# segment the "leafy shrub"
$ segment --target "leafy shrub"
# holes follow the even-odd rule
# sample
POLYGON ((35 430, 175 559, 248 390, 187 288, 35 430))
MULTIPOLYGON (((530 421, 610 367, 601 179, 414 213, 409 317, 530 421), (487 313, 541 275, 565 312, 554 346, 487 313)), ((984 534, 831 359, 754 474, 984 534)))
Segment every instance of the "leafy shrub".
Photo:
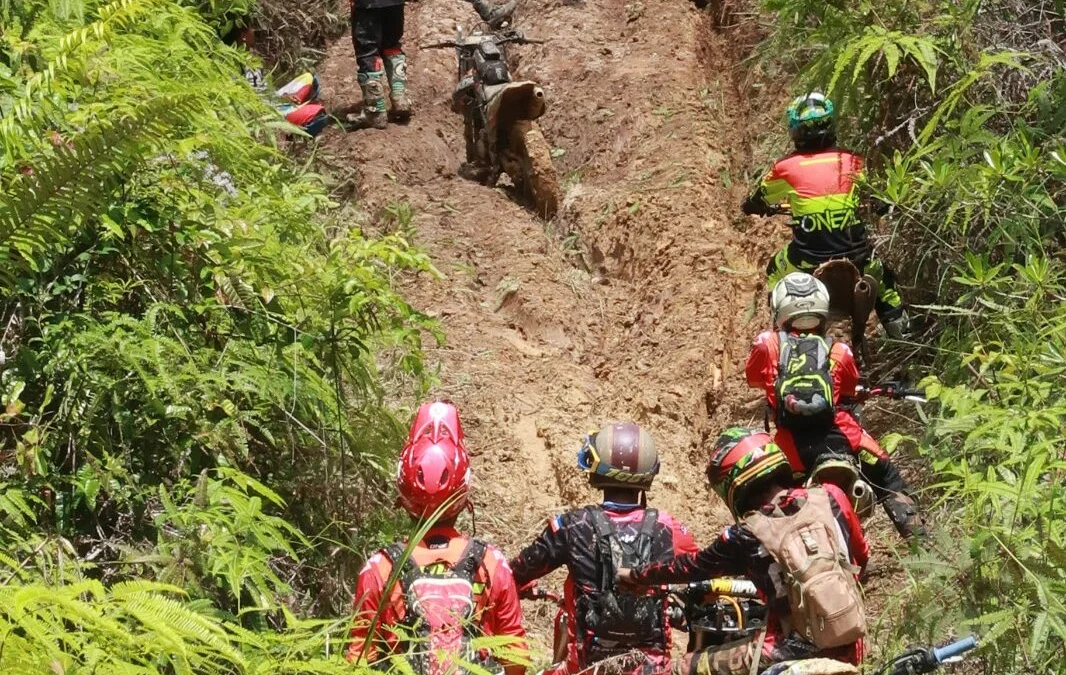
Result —
POLYGON ((62 3, 29 2, 3 6, 0 57, 0 274, 1 422, 0 478, 8 483, 5 521, 13 527, 32 513, 41 532, 94 564, 91 575, 110 584, 137 572, 185 583, 185 593, 233 613, 289 606, 319 611, 348 609, 346 585, 360 556, 349 554, 392 535, 381 476, 404 432, 385 402, 405 392, 420 393, 426 384, 420 349, 423 332, 434 326, 391 289, 392 276, 433 269, 398 236, 375 239, 333 221, 323 179, 294 167, 276 148, 277 130, 291 131, 241 78, 241 60, 194 11, 170 0, 119 0, 111 3, 85 2, 76 13, 62 3), (206 502, 198 503, 189 491, 206 471, 206 502), (213 542, 192 550, 184 534, 214 535, 213 542), (238 535, 232 528, 248 517, 258 525, 238 535))
POLYGON ((948 531, 936 553, 917 558, 912 567, 916 584, 899 631, 904 638, 934 640, 956 625, 970 625, 985 635, 987 666, 992 672, 1062 672, 1066 609, 1061 599, 1066 568, 1062 473, 1066 383, 1066 317, 1064 313, 1063 224, 1066 216, 1066 54, 1063 50, 1061 3, 961 2, 822 3, 805 0, 767 0, 763 6, 778 13, 778 25, 765 44, 797 68, 803 87, 824 87, 841 105, 845 138, 870 156, 872 189, 895 206, 887 252, 914 283, 910 296, 936 317, 938 346, 923 357, 939 375, 929 389, 941 405, 920 448, 931 460, 947 521, 937 525, 948 531))

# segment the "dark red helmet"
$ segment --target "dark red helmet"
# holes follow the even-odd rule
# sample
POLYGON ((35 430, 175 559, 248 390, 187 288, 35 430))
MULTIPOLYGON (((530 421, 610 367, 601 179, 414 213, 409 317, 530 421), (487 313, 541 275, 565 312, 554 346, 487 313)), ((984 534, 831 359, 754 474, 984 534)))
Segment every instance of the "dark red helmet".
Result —
POLYGON ((399 504, 412 516, 420 519, 429 517, 444 504, 440 518, 454 518, 467 504, 471 479, 470 464, 457 411, 453 404, 439 401, 421 405, 416 415, 407 442, 400 455, 396 482, 399 495, 399 504))

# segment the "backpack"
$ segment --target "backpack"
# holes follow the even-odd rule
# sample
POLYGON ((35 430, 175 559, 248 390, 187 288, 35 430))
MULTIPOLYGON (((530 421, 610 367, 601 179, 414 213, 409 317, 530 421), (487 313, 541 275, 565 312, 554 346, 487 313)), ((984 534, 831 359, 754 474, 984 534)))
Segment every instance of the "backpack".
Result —
POLYGON ((651 647, 665 648, 665 627, 663 601, 661 597, 635 594, 619 590, 615 585, 616 570, 623 567, 631 568, 651 561, 653 537, 658 520, 657 509, 646 509, 636 536, 628 542, 619 536, 612 521, 598 505, 586 508, 596 533, 595 551, 600 565, 599 587, 593 591, 580 594, 577 600, 576 617, 584 653, 584 666, 636 649, 651 647))
POLYGON ((832 426, 834 419, 834 386, 830 368, 830 357, 833 339, 807 334, 798 336, 782 331, 779 335, 779 357, 777 377, 775 382, 776 404, 776 425, 791 430, 823 430, 832 426))
POLYGON ((779 567, 787 590, 790 609, 789 628, 820 649, 828 649, 852 644, 866 634, 865 606, 855 576, 858 570, 851 564, 830 504, 831 497, 823 488, 815 486, 807 489, 807 498, 794 514, 785 514, 778 505, 771 516, 758 511, 747 515, 743 522, 756 537, 779 567))
MULTIPOLYGON (((471 539, 455 565, 449 568, 443 563, 437 563, 421 568, 410 558, 406 560, 398 582, 404 597, 405 611, 402 623, 419 644, 407 644, 406 658, 417 675, 445 675, 463 670, 461 663, 486 663, 470 648, 470 638, 477 635, 474 579, 487 551, 487 544, 477 539, 471 539)), ((393 561, 400 560, 405 547, 401 544, 396 544, 386 549, 386 555, 393 561)))

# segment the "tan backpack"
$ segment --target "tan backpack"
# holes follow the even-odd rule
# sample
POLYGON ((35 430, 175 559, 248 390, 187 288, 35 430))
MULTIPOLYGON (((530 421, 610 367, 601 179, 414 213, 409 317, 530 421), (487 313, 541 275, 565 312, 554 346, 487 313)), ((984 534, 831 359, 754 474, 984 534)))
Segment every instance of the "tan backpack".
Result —
POLYGON ((758 511, 744 517, 744 523, 779 565, 787 585, 791 614, 786 626, 822 650, 852 644, 866 634, 865 606, 855 575, 858 571, 850 562, 847 549, 841 544, 838 526, 832 512, 829 495, 822 487, 812 486, 805 501, 795 513, 787 515, 778 506, 770 517, 758 511))

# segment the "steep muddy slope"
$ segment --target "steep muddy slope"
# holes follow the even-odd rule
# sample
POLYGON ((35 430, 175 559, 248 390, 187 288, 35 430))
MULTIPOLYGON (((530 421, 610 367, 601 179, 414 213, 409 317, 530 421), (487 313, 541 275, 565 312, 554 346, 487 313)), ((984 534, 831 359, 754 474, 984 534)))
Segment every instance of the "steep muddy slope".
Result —
MULTIPOLYGON (((529 36, 547 38, 547 45, 511 48, 519 76, 540 81, 549 95, 549 111, 541 121, 568 193, 558 221, 547 226, 510 200, 503 189, 491 190, 455 176, 463 151, 461 120, 447 108, 455 77, 451 51, 420 51, 416 46, 452 36, 457 21, 469 27, 475 14, 460 0, 423 0, 408 6, 406 41, 417 111, 409 125, 349 134, 331 130, 325 139, 330 152, 358 169, 362 197, 370 210, 407 200, 415 210, 414 235, 447 278, 406 280, 413 301, 441 319, 449 342, 435 354, 441 369, 440 392, 459 404, 476 462, 478 528, 513 553, 536 532, 549 514, 593 498, 573 462, 583 433, 609 419, 631 418, 649 427, 660 448, 664 468, 650 502, 677 514, 705 542, 726 520, 724 509, 704 488, 705 440, 729 423, 762 420, 739 370, 752 336, 766 320, 762 301, 761 264, 783 236, 767 223, 757 238, 738 230, 735 222, 741 187, 732 183, 748 159, 741 152, 745 119, 734 117, 736 89, 728 44, 711 30, 708 18, 685 0, 593 0, 577 3, 524 0, 516 22, 529 36)), ((335 43, 322 73, 327 103, 337 108, 359 100, 350 42, 335 43)))

